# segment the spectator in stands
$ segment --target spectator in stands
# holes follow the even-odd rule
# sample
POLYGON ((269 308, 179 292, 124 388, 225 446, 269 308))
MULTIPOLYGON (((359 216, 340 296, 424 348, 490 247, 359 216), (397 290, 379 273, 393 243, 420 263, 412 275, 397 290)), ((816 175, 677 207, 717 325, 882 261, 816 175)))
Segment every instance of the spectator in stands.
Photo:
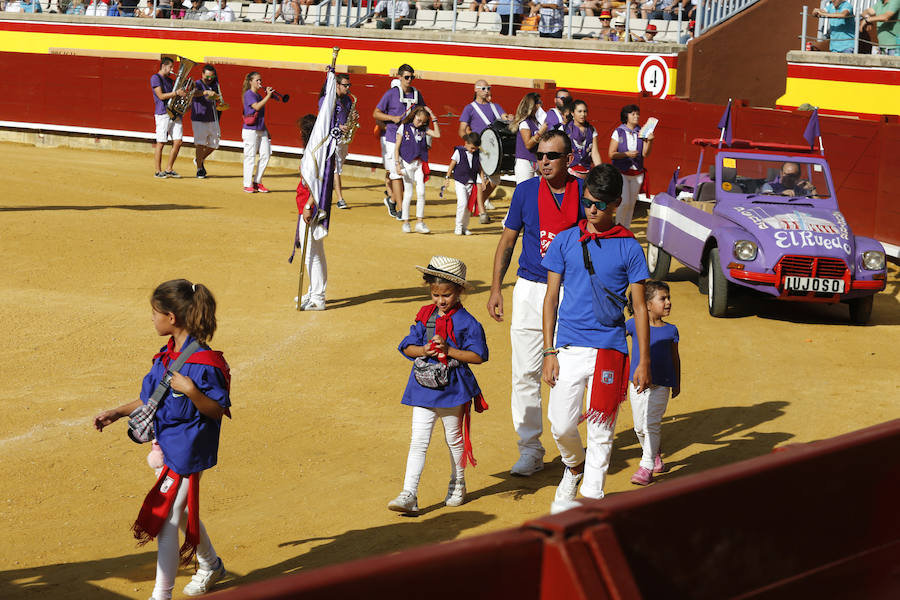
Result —
POLYGON ((83 4, 82 0, 73 0, 67 9, 65 14, 72 15, 85 15, 85 7, 83 4))
POLYGON ((545 38, 562 38, 563 30, 563 16, 565 13, 565 7, 564 0, 540 0, 536 5, 539 9, 539 14, 540 18, 538 26, 539 36, 545 38))
POLYGON ((34 14, 35 13, 42 13, 42 8, 39 0, 21 0, 20 3, 21 8, 21 12, 34 14))
POLYGON ((682 19, 691 20, 695 20, 698 0, 682 0, 682 19))
MULTIPOLYGON (((626 14, 626 9, 628 5, 625 1, 621 1, 603 0, 601 4, 601 9, 608 9, 612 12, 613 16, 621 16, 624 18, 626 14)), ((639 4, 638 0, 631 0, 631 18, 640 18, 639 9, 639 4)))
POLYGON ((609 35, 609 41, 621 42, 625 41, 629 41, 626 34, 625 21, 623 17, 619 16, 614 19, 612 24, 613 26, 613 31, 609 35))
POLYGON ((4 12, 14 13, 18 13, 22 11, 21 2, 18 0, 8 0, 3 8, 4 12))
POLYGON ((517 31, 521 26, 524 9, 522 0, 512 0, 512 2, 504 0, 500 0, 496 9, 497 14, 501 16, 501 24, 500 35, 516 35, 517 31), (510 31, 510 12, 512 9, 512 17, 513 25, 510 31))
POLYGON ((649 0, 641 5, 642 17, 646 19, 656 20, 660 19, 669 20, 677 19, 678 13, 676 4, 680 4, 680 0, 677 3, 676 0, 649 0))
POLYGON ((191 6, 185 13, 183 17, 184 20, 195 20, 202 21, 209 20, 209 10, 204 5, 204 0, 191 0, 191 6))
POLYGON ((302 24, 304 21, 299 0, 283 0, 278 6, 274 15, 273 22, 277 22, 279 18, 283 19, 286 24, 302 24))
POLYGON ((489 0, 473 0, 469 7, 470 10, 480 12, 494 12, 496 9, 496 2, 492 2, 489 0))
POLYGON ((118 9, 121 17, 134 17, 139 0, 119 0, 119 4, 118 9))
POLYGON ((609 41, 612 32, 610 26, 611 20, 612 18, 610 9, 603 9, 599 17, 601 27, 599 32, 593 32, 586 37, 595 38, 604 41, 609 41))
POLYGON ((417 0, 415 4, 417 10, 449 10, 452 6, 451 0, 417 0))
POLYGON ((227 6, 227 0, 219 0, 219 6, 215 9, 209 11, 210 19, 219 22, 235 22, 235 15, 231 7, 227 6))
POLYGON ((383 16, 376 19, 376 29, 395 29, 399 30, 411 23, 408 17, 409 11, 409 5, 406 0, 378 0, 374 10, 375 15, 385 14, 383 16))
POLYGON ((635 38, 635 41, 641 41, 649 43, 653 43, 657 42, 656 37, 658 30, 657 26, 652 23, 648 23, 646 27, 644 36, 635 38))
POLYGON ((576 11, 585 16, 591 16, 600 15, 602 8, 601 0, 572 0, 570 6, 572 11, 576 11))
POLYGON ((696 21, 694 20, 689 21, 687 29, 683 35, 679 38, 679 43, 686 44, 693 40, 695 32, 696 21))
POLYGON ((861 27, 873 23, 877 25, 878 44, 881 54, 900 56, 900 19, 900 0, 879 0, 872 6, 862 11, 861 27))
POLYGON ((853 8, 851 3, 847 0, 831 0, 824 3, 823 8, 813 8, 813 16, 829 19, 829 35, 830 41, 829 48, 830 52, 847 53, 854 53, 855 39, 854 19, 852 18, 853 8))
POLYGON ((85 10, 85 16, 108 16, 109 5, 101 0, 90 0, 89 4, 85 10))

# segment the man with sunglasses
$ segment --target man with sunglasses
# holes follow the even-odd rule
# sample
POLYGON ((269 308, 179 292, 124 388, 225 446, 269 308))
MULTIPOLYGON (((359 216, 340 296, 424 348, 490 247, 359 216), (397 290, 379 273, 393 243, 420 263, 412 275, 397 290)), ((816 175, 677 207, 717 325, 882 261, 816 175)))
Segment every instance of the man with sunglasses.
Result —
POLYGON ((201 79, 195 81, 194 94, 191 107, 191 119, 195 150, 196 178, 206 178, 205 159, 218 147, 220 140, 219 113, 216 109, 216 99, 220 93, 216 70, 212 65, 207 64, 202 68, 201 79))
POLYGON ((557 128, 561 128, 565 125, 567 120, 563 112, 567 104, 572 102, 572 97, 568 89, 562 88, 557 90, 555 97, 555 103, 554 108, 547 112, 544 121, 547 125, 548 130, 557 128))
POLYGON ((392 82, 391 87, 381 98, 373 112, 373 116, 376 121, 384 123, 384 129, 381 133, 381 145, 383 160, 386 171, 385 184, 390 190, 390 198, 386 197, 384 201, 390 215, 399 219, 400 215, 397 208, 402 200, 403 192, 403 181, 401 176, 396 174, 394 166, 394 149, 398 125, 416 106, 425 106, 425 101, 421 94, 412 86, 412 82, 415 78, 414 70, 409 64, 403 64, 398 69, 398 78, 392 82))
MULTIPOLYGON (((350 95, 351 83, 348 74, 337 74, 336 79, 336 94, 334 116, 334 124, 345 134, 348 130, 347 124, 352 105, 352 99, 350 95)), ((339 144, 335 153, 334 189, 337 199, 337 208, 348 210, 349 206, 343 198, 341 177, 343 164, 348 152, 348 144, 339 144)), ((318 102, 318 109, 321 110, 325 95, 325 84, 322 85, 318 102)))
POLYGON ((634 373, 634 386, 640 392, 650 386, 649 323, 644 294, 644 281, 650 277, 642 248, 630 231, 615 222, 615 212, 622 199, 623 177, 617 168, 608 163, 593 168, 586 177, 583 202, 587 219, 555 236, 541 263, 547 270, 546 294, 543 304, 543 327, 542 378, 551 388, 548 403, 548 415, 553 436, 566 469, 551 506, 551 514, 575 507, 579 481, 583 497, 598 499, 604 496, 604 485, 611 454, 618 408, 624 399, 628 384, 629 365, 623 309, 627 301, 625 294, 630 285, 640 359, 634 373), (582 420, 587 420, 587 450, 585 450, 577 427, 582 420), (589 397, 588 409, 584 410, 585 391, 589 397), (566 287, 560 304, 561 285, 566 287))
MULTIPOLYGON (((481 133, 497 120, 511 120, 512 116, 506 113, 500 105, 491 101, 491 86, 484 80, 477 80, 474 86, 474 100, 464 108, 460 117, 459 130, 459 136, 463 138, 472 132, 481 133)), ((490 176, 484 188, 485 208, 490 209, 495 208, 488 199, 500 182, 500 173, 490 176)), ((481 183, 481 178, 479 174, 477 183, 481 183)))
POLYGON ((490 317, 499 322, 503 320, 504 313, 501 286, 512 257, 516 241, 522 232, 522 244, 516 282, 513 290, 510 334, 512 353, 511 409, 514 426, 518 435, 519 459, 510 470, 513 475, 529 476, 542 469, 544 450, 540 440, 542 432, 541 373, 542 363, 542 308, 546 291, 547 270, 540 262, 554 237, 583 219, 585 213, 580 201, 583 181, 568 174, 568 166, 573 158, 570 139, 563 131, 553 130, 544 133, 539 140, 536 152, 539 176, 522 182, 515 189, 495 254, 490 297, 487 306, 490 317))

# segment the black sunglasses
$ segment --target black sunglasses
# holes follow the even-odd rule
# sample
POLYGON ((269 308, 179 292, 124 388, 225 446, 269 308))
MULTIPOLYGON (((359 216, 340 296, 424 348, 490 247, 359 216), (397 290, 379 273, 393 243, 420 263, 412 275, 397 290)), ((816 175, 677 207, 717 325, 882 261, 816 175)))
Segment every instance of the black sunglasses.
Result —
POLYGON ((601 200, 593 201, 583 197, 581 200, 582 205, 587 209, 590 209, 591 206, 593 206, 599 211, 603 211, 607 209, 608 203, 601 200))
POLYGON ((403 75, 402 78, 406 80, 413 80, 417 77, 414 75, 403 75))
POLYGON ((543 160, 545 157, 549 160, 557 160, 567 155, 563 154, 565 153, 553 151, 548 152, 535 152, 536 160, 543 160))

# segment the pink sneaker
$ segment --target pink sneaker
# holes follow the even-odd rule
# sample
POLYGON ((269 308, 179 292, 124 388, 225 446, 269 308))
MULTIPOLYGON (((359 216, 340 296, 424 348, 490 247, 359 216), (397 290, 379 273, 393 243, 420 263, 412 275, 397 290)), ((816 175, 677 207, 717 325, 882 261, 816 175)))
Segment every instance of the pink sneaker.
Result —
POLYGON ((269 193, 269 190, 261 183, 255 183, 254 186, 258 192, 263 193, 269 193))
POLYGON ((249 193, 256 193, 257 191, 255 187, 243 187, 243 191, 249 193))
POLYGON ((664 463, 659 453, 657 453, 654 459, 653 474, 660 473, 665 473, 669 471, 669 467, 664 463))
POLYGON ((643 467, 639 467, 635 474, 631 478, 631 483, 637 485, 645 486, 651 483, 653 478, 651 471, 643 467))

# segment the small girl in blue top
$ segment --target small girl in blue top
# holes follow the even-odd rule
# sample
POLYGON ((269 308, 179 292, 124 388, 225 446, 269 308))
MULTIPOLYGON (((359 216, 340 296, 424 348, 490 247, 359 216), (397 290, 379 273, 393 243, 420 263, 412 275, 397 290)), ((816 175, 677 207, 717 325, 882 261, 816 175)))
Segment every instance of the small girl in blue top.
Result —
MULTIPOLYGON (((680 394, 680 359, 678 350, 679 334, 676 326, 662 320, 670 314, 671 302, 669 286, 662 281, 648 280, 643 287, 650 327, 651 386, 639 393, 633 384, 629 385, 629 395, 633 410, 634 429, 642 448, 642 456, 639 467, 631 479, 632 484, 647 485, 652 482, 653 473, 662 473, 668 470, 661 458, 660 451, 660 440, 661 420, 665 412, 670 394, 673 399, 680 394)), ((635 366, 640 361, 640 351, 637 344, 632 344, 632 377, 635 366)), ((635 336, 634 318, 626 322, 627 335, 635 336)))
POLYGON ((201 472, 216 465, 222 415, 230 416, 230 370, 221 353, 210 350, 206 344, 216 330, 215 299, 204 285, 178 279, 160 284, 151 296, 152 321, 159 336, 170 336, 168 342, 154 358, 151 370, 144 378, 139 399, 114 409, 105 411, 94 417, 94 427, 99 430, 123 417, 127 417, 149 399, 171 365, 194 340, 200 343, 200 349, 191 354, 179 371, 172 373, 169 387, 160 401, 153 420, 156 444, 148 460, 157 471, 157 482, 148 494, 132 529, 140 545, 157 537, 158 551, 156 582, 151 600, 167 600, 171 599, 178 564, 188 565, 196 552, 198 570, 183 591, 191 597, 205 593, 226 574, 222 560, 217 555, 199 518, 199 481, 201 472), (179 550, 179 526, 186 520, 185 542, 179 550))
POLYGON ((443 256, 433 256, 427 267, 415 267, 424 273, 423 279, 429 288, 433 303, 423 306, 419 311, 408 335, 400 343, 397 350, 414 362, 401 402, 412 407, 412 430, 403 491, 387 505, 390 510, 410 514, 418 513, 417 490, 435 421, 441 419, 450 453, 451 477, 445 502, 446 506, 459 506, 465 502, 466 488, 464 470, 467 463, 475 464, 469 433, 470 409, 473 402, 478 413, 488 408, 469 364, 480 364, 488 360, 488 350, 482 325, 460 304, 460 297, 466 288, 466 265, 457 259, 443 256))

